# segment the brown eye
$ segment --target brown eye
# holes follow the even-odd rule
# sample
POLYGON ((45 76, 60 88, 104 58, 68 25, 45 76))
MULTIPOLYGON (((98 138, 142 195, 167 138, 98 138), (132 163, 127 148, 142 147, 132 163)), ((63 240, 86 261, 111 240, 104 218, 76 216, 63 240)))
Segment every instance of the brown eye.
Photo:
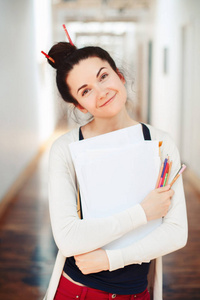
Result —
POLYGON ((104 80, 108 75, 109 74, 105 73, 101 76, 100 80, 104 80))
POLYGON ((85 89, 82 94, 82 96, 86 95, 89 91, 89 89, 85 89))

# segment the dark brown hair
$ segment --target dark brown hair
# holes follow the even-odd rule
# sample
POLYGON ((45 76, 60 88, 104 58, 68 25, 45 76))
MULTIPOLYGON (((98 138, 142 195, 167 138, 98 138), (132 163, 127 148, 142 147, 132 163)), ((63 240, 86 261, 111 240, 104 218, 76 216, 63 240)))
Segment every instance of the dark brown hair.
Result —
POLYGON ((97 57, 103 60, 108 62, 112 69, 117 73, 117 69, 116 65, 114 61, 111 57, 108 52, 101 48, 100 47, 90 46, 78 49, 74 46, 69 43, 65 42, 59 42, 53 46, 50 50, 48 54, 55 62, 48 60, 49 64, 57 70, 56 80, 58 89, 62 97, 66 102, 70 103, 77 104, 76 99, 71 95, 70 88, 67 84, 66 80, 69 73, 73 68, 77 64, 82 60, 92 57, 97 57))

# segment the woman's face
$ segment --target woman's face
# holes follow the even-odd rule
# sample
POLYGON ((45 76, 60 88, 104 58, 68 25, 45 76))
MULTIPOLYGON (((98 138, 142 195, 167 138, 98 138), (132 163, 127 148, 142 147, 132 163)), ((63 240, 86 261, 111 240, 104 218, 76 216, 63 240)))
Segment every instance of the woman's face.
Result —
POLYGON ((77 108, 85 113, 89 112, 91 114, 96 118, 108 118, 118 114, 125 106, 127 95, 125 85, 124 87, 125 82, 124 78, 120 73, 118 74, 113 70, 107 61, 104 61, 97 57, 92 57, 81 61, 71 70, 67 78, 67 83, 70 89, 72 96, 76 99, 78 103, 77 108))

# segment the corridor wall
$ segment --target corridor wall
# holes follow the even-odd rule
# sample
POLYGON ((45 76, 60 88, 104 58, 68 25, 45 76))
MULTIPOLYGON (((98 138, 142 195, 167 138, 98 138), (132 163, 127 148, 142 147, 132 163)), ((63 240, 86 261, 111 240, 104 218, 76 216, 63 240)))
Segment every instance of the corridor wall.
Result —
MULTIPOLYGON (((44 93, 45 87, 50 86, 50 80, 45 73, 45 68, 42 62, 38 60, 38 55, 41 55, 36 48, 37 43, 36 34, 38 10, 35 10, 36 1, 32 0, 10 0, 8 1, 0 0, 0 38, 1 40, 0 53, 1 66, 0 71, 0 99, 1 103, 0 116, 0 137, 1 141, 0 154, 0 201, 4 198, 13 184, 37 153, 41 145, 49 136, 55 128, 56 121, 52 113, 53 107, 53 99, 50 87, 44 93), (43 125, 46 124, 45 131, 43 125)), ((46 24, 42 29, 46 31, 46 35, 50 38, 50 29, 47 23, 51 21, 43 16, 46 24)), ((51 1, 46 0, 41 2, 49 8, 51 1)), ((44 42, 40 47, 45 47, 44 42)), ((39 49, 44 51, 47 49, 39 49)), ((46 62, 42 56, 43 61, 46 62)))
POLYGON ((200 142, 199 137, 200 120, 199 116, 200 110, 200 87, 199 83, 200 65, 200 34, 200 1, 196 0, 157 0, 156 5, 153 45, 153 70, 152 89, 151 122, 153 125, 169 132, 174 139, 180 150, 182 160, 200 177, 200 172, 199 168, 200 162, 200 142))

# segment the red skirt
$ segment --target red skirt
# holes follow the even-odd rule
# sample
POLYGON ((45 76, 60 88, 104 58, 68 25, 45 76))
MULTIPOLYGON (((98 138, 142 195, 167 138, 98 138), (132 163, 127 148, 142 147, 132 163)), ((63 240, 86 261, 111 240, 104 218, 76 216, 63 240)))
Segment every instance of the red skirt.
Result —
POLYGON ((150 300, 150 296, 149 293, 147 289, 141 293, 137 294, 129 295, 122 295, 114 294, 91 288, 77 285, 70 281, 62 275, 55 295, 54 300, 70 300, 74 299, 79 300, 110 300, 114 299, 119 300, 131 300, 135 299, 140 300, 150 300))

